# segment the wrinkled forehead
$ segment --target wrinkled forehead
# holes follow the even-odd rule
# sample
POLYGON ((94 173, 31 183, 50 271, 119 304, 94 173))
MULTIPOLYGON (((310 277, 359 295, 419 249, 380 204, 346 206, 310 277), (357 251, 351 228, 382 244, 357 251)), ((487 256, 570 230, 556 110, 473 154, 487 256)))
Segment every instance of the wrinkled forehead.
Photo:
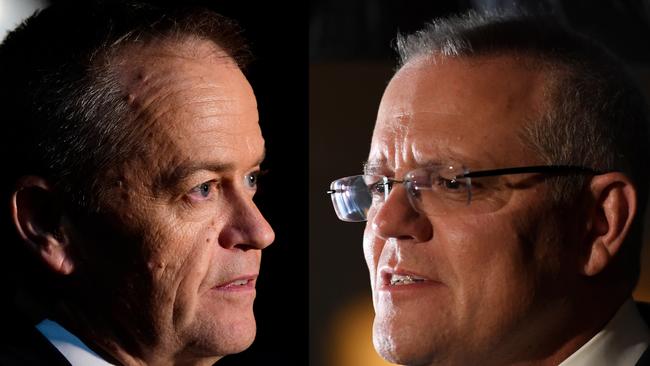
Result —
POLYGON ((195 38, 177 39, 155 41, 151 43, 140 45, 136 44, 128 46, 115 55, 115 69, 119 76, 121 85, 132 101, 138 98, 144 99, 153 94, 162 92, 167 94, 169 89, 179 93, 186 89, 191 89, 196 86, 215 87, 211 92, 221 93, 224 98, 231 98, 243 101, 255 100, 252 89, 237 64, 226 52, 213 42, 207 40, 195 38))
POLYGON ((133 58, 123 60, 119 66, 121 87, 124 91, 129 115, 132 116, 129 126, 140 139, 141 157, 145 162, 166 169, 192 159, 208 159, 224 164, 248 166, 253 161, 258 161, 264 153, 264 143, 259 126, 256 100, 252 88, 235 62, 211 42, 199 40, 172 45, 146 46, 133 58))
POLYGON ((548 90, 547 73, 541 68, 529 67, 529 63, 510 56, 495 57, 457 58, 422 58, 411 61, 398 71, 389 84, 382 98, 375 128, 369 162, 383 160, 390 165, 422 165, 433 161, 454 159, 456 163, 463 160, 483 165, 523 164, 536 160, 536 156, 521 138, 522 131, 532 123, 537 123, 548 109, 548 90))

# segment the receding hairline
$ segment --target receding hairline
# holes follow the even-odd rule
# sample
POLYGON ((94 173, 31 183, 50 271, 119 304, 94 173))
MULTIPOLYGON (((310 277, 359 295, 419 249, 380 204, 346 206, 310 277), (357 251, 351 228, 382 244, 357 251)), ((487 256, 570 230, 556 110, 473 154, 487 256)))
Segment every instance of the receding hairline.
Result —
POLYGON ((450 60, 461 62, 471 68, 475 67, 479 68, 485 64, 501 60, 510 63, 514 66, 523 70, 542 73, 538 80, 539 84, 535 86, 541 88, 540 92, 543 96, 541 100, 543 104, 531 107, 536 113, 520 125, 518 136, 524 142, 530 142, 526 130, 532 125, 545 123, 549 113, 553 113, 556 107, 556 96, 562 92, 558 89, 563 79, 572 73, 571 67, 558 60, 544 57, 535 53, 524 50, 503 50, 499 51, 474 54, 473 53, 453 55, 444 54, 437 52, 420 54, 410 59, 399 67, 392 78, 400 77, 401 72, 420 66, 435 66, 450 60))
POLYGON ((192 60, 198 60, 205 59, 223 63, 240 69, 238 63, 228 52, 225 48, 210 39, 193 35, 187 35, 183 37, 166 37, 145 42, 131 42, 103 55, 100 59, 95 60, 95 66, 99 70, 106 67, 114 69, 112 71, 131 72, 130 68, 155 65, 153 61, 158 58, 174 58, 192 60))

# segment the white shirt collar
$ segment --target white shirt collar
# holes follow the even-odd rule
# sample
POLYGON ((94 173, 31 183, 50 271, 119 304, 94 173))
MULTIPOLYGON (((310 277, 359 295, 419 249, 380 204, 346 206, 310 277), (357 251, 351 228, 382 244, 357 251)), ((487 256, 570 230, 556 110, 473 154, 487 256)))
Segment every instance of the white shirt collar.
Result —
POLYGON ((650 333, 644 321, 641 317, 633 301, 629 298, 621 307, 603 329, 558 366, 605 366, 609 365, 626 366, 634 366, 650 343, 650 333))
POLYGON ((70 363, 73 366, 115 366, 107 362, 88 347, 77 337, 68 331, 59 324, 46 318, 35 327, 58 349, 58 350, 70 363))

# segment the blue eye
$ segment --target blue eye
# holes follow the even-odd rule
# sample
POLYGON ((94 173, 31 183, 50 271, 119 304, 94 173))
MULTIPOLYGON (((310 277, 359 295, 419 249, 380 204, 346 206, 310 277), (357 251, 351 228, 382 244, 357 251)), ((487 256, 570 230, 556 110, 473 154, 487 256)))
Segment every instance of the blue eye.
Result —
POLYGON ((244 177, 245 181, 245 185, 249 188, 253 189, 257 188, 260 172, 258 171, 256 172, 250 173, 248 174, 244 177))
POLYGON ((207 182, 201 183, 201 184, 191 189, 189 193, 190 197, 194 198, 195 199, 206 199, 210 197, 214 188, 215 182, 213 181, 209 181, 207 182))
POLYGON ((208 197, 210 192, 210 185, 207 183, 202 183, 198 188, 198 191, 202 197, 208 197))

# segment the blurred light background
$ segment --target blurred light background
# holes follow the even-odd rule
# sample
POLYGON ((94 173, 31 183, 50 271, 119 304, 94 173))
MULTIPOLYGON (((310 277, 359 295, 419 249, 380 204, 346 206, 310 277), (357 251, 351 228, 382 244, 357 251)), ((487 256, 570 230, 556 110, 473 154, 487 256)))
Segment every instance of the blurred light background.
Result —
POLYGON ((0 0, 0 40, 4 39, 8 31, 13 29, 25 19, 37 10, 45 7, 50 3, 46 0, 0 0))
MULTIPOLYGON (((650 0, 624 1, 556 0, 539 1, 483 0, 419 1, 415 0, 311 0, 309 22, 310 80, 310 217, 310 366, 363 366, 386 365, 374 352, 371 341, 371 330, 373 315, 368 275, 362 253, 363 224, 341 222, 337 220, 326 192, 332 180, 343 176, 359 174, 369 149, 371 135, 379 102, 384 88, 392 75, 397 56, 390 47, 398 31, 408 33, 418 29, 432 18, 471 9, 499 9, 515 7, 532 11, 552 12, 577 28, 601 40, 628 61, 646 87, 650 90, 650 24, 650 0)), ((644 253, 642 278, 635 294, 636 299, 650 300, 650 256, 644 253)))

